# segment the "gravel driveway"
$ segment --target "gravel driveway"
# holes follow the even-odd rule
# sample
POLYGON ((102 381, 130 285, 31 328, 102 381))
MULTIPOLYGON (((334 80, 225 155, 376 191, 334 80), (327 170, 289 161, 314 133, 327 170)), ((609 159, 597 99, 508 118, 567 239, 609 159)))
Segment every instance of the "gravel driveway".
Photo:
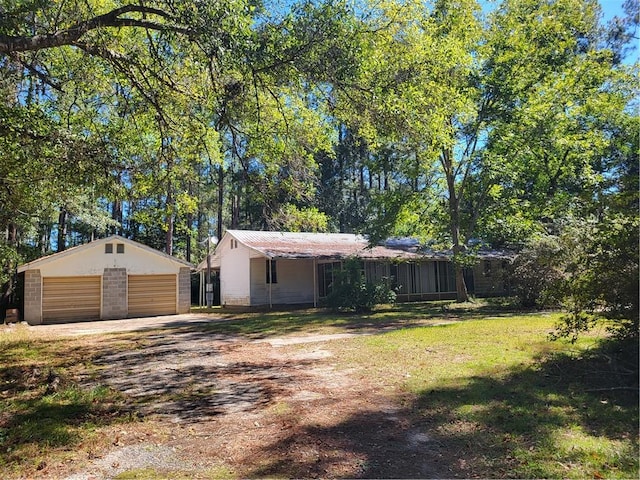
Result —
POLYGON ((47 336, 58 337, 87 352, 88 364, 81 358, 74 370, 77 383, 85 389, 105 385, 121 393, 134 421, 105 423, 63 462, 45 461, 33 477, 75 480, 108 480, 126 474, 133 478, 229 478, 391 478, 445 478, 439 446, 411 423, 411 412, 404 409, 393 380, 379 382, 359 368, 346 364, 339 357, 354 336, 371 335, 371 330, 323 335, 292 335, 261 338, 211 330, 206 326, 231 319, 226 314, 186 314, 132 319, 27 327, 47 336), (114 337, 99 334, 123 333, 114 337))
POLYGON ((87 322, 53 324, 47 325, 37 325, 28 327, 43 333, 50 333, 54 335, 69 336, 85 335, 106 333, 129 332, 163 328, 174 328, 186 326, 195 326, 199 324, 204 324, 218 320, 222 320, 222 316, 218 316, 214 314, 200 314, 190 313, 185 314, 136 318, 130 318, 118 320, 106 320, 87 322))

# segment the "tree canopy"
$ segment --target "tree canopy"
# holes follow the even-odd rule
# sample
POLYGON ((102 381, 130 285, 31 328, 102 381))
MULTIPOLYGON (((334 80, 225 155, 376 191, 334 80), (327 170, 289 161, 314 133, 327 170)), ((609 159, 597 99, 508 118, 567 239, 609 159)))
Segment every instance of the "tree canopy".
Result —
MULTIPOLYGON (((454 252, 459 300, 468 298, 462 269, 473 260, 473 248, 480 243, 520 250, 549 235, 565 238, 578 222, 594 226, 587 242, 598 251, 619 248, 626 253, 637 237, 638 191, 637 64, 632 63, 638 22, 638 2, 625 1, 625 16, 604 24, 597 0, 502 0, 493 9, 475 0, 385 0, 381 2, 329 0, 278 3, 254 0, 227 0, 219 2, 82 0, 0 0, 0 220, 5 234, 0 242, 4 304, 13 288, 17 263, 115 232, 193 261, 201 259, 206 238, 227 228, 362 232, 375 239, 391 235, 416 236, 454 252), (631 234, 614 238, 607 234, 608 226, 631 234)), ((611 255, 594 262, 567 257, 566 267, 601 269, 622 257, 611 255)), ((574 282, 570 296, 579 299, 578 284, 602 289, 601 282, 574 282)), ((604 295, 602 302, 618 303, 627 318, 634 309, 604 295)), ((582 304, 580 309, 602 310, 602 304, 582 304)))

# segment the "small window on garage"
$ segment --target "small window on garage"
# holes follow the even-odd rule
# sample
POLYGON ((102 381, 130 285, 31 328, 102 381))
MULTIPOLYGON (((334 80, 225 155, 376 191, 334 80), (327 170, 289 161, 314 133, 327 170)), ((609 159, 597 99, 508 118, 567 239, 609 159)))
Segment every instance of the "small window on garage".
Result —
POLYGON ((123 254, 125 251, 125 245, 121 243, 117 244, 117 253, 119 254, 123 254))
POLYGON ((108 243, 106 244, 105 245, 105 254, 112 254, 113 252, 113 244, 109 243, 108 243))

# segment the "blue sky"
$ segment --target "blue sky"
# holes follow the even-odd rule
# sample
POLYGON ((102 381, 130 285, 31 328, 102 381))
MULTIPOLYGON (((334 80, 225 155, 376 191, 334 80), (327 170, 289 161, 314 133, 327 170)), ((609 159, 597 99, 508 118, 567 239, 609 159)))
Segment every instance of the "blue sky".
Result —
POLYGON ((606 21, 610 20, 614 15, 623 16, 622 3, 623 5, 624 0, 599 0, 600 5, 601 5, 604 17, 603 20, 606 21))

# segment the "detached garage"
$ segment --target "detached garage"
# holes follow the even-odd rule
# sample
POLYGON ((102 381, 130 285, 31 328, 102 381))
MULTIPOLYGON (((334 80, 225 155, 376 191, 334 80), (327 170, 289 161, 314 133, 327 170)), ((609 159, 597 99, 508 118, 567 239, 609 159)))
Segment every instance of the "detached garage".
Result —
POLYGON ((191 296, 190 273, 193 266, 189 263, 120 236, 116 235, 45 257, 19 267, 18 272, 24 274, 24 319, 30 324, 54 323, 187 313, 190 307, 191 296))

